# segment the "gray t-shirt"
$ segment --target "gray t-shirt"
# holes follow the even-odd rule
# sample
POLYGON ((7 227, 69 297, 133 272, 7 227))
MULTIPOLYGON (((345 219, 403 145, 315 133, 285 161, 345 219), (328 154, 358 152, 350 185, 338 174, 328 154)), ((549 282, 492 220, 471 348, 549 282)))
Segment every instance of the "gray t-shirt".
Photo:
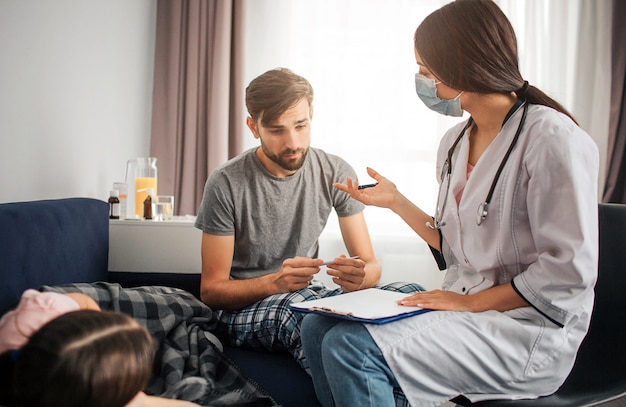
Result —
POLYGON ((255 147, 234 158, 218 168, 210 175, 206 183, 203 198, 195 224, 198 229, 210 234, 226 236, 235 235, 235 243, 231 278, 238 279, 252 278, 278 271, 285 259, 297 256, 318 257, 318 239, 327 221, 333 207, 339 218, 361 213, 365 206, 331 185, 335 182, 345 183, 347 175, 356 180, 356 174, 352 167, 341 158, 318 149, 310 148, 302 168, 293 175, 285 178, 278 178, 270 174, 262 165, 255 153, 255 147))

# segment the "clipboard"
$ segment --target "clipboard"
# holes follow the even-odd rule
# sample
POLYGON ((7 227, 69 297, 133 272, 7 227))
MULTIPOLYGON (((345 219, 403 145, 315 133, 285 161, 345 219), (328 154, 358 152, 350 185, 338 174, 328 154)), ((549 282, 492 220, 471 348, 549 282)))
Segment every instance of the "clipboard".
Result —
POLYGON ((395 304, 398 300, 406 297, 411 294, 392 291, 388 291, 377 288, 371 288, 319 299, 289 304, 289 308, 295 311, 307 313, 315 313, 338 318, 365 323, 382 324, 432 311, 433 310, 410 306, 402 306, 395 304))

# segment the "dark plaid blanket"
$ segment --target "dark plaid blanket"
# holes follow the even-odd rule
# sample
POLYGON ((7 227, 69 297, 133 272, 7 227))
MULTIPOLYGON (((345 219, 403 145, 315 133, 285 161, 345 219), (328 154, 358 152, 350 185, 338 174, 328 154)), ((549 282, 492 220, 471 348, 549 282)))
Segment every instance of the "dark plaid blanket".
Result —
POLYGON ((152 334, 158 345, 156 352, 153 378, 145 393, 195 402, 203 406, 276 406, 276 402, 257 384, 250 379, 222 353, 222 344, 214 334, 219 326, 211 309, 187 291, 166 287, 153 286, 133 288, 123 288, 117 284, 98 282, 41 287, 40 291, 71 292, 82 292, 94 299, 102 309, 122 312, 133 317, 152 334))

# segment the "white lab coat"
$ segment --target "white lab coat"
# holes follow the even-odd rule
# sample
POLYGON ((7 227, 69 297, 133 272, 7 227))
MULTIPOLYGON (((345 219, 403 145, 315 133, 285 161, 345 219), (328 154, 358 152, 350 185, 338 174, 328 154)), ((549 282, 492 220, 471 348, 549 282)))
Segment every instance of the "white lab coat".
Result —
MULTIPOLYGON (((511 117, 491 144, 483 153, 466 183, 466 165, 469 151, 468 130, 453 154, 450 189, 445 206, 442 252, 448 266, 442 289, 464 294, 472 294, 509 281, 532 306, 501 313, 493 311, 479 313, 436 311, 384 325, 367 325, 368 330, 380 348, 412 406, 435 406, 461 393, 473 401, 497 398, 530 398, 553 393, 562 384, 572 367, 577 350, 588 328, 594 299, 593 288, 597 277, 598 245, 597 199, 598 151, 592 139, 566 116, 546 107, 531 104, 521 135, 497 183, 487 217, 479 227, 476 222, 478 207, 485 200, 497 169, 518 127, 522 113, 521 108, 511 117), (455 200, 455 194, 465 186, 459 206, 455 200)), ((448 131, 442 140, 438 154, 437 175, 441 172, 448 150, 463 127, 462 123, 448 131)), ((446 181, 439 194, 444 200, 446 181)))

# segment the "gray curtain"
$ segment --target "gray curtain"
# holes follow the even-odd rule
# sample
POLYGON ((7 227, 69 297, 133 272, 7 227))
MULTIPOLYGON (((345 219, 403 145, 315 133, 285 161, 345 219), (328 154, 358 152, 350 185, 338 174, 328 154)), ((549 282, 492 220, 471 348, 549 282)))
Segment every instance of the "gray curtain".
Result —
POLYGON ((603 202, 626 203, 626 23, 626 2, 622 0, 613 0, 612 31, 612 62, 611 97, 609 129, 607 163, 607 176, 603 196, 603 202))
POLYGON ((150 154, 158 159, 158 194, 175 195, 175 214, 196 214, 202 197, 203 187, 209 173, 218 166, 241 151, 243 147, 243 126, 244 118, 243 103, 243 4, 243 0, 158 0, 157 16, 152 124, 150 154))

